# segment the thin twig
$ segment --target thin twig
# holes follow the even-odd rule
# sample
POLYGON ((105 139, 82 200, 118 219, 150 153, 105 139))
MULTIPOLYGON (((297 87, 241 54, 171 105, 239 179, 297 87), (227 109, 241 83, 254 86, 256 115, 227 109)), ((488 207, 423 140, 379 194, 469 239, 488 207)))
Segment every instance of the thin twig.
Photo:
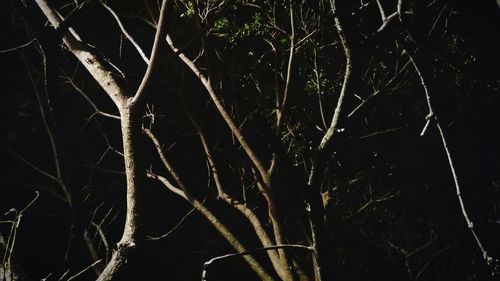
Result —
POLYGON ((188 213, 181 218, 177 224, 172 227, 169 231, 164 234, 160 236, 148 236, 148 239, 151 240, 159 240, 164 238, 168 236, 179 228, 184 222, 196 209, 194 208, 192 208, 188 213))
POLYGON ((374 97, 382 92, 379 90, 377 90, 365 99, 363 99, 361 103, 348 114, 348 118, 349 118, 355 113, 369 101, 374 97))
POLYGON ((87 101, 97 114, 114 119, 120 120, 120 116, 119 116, 101 111, 97 106, 84 91, 75 84, 73 80, 68 76, 64 77, 71 86, 87 101))
POLYGON ((12 154, 16 157, 22 162, 34 170, 45 176, 58 183, 59 181, 57 177, 43 170, 32 163, 16 152, 9 149, 8 152, 12 154))
POLYGON ((70 270, 71 269, 67 269, 60 277, 58 280, 59 281, 65 280, 63 279, 69 274, 70 270))
POLYGON ((276 129, 279 133, 281 125, 283 114, 289 94, 291 79, 293 65, 293 61, 295 50, 295 27, 294 18, 293 1, 289 1, 289 13, 290 13, 289 17, 291 29, 290 42, 289 55, 287 68, 285 86, 281 102, 279 102, 279 106, 276 110, 276 129))
POLYGON ((400 193, 399 192, 393 193, 394 192, 390 192, 379 198, 375 199, 372 198, 356 211, 356 214, 359 214, 364 210, 374 204, 383 202, 384 201, 391 199, 397 196, 399 196, 400 193))
POLYGON ((325 131, 328 126, 327 126, 324 112, 322 102, 322 96, 320 74, 318 70, 317 57, 317 49, 315 45, 313 49, 314 61, 314 70, 317 94, 319 110, 320 110, 320 114, 322 123, 324 127, 325 131))
POLYGON ((213 263, 220 260, 235 257, 249 255, 262 251, 267 251, 271 250, 287 248, 304 249, 310 251, 313 255, 315 251, 314 251, 313 247, 303 245, 295 244, 283 244, 281 245, 277 245, 268 247, 264 247, 250 250, 248 251, 237 253, 232 253, 220 256, 215 257, 207 261, 203 264, 202 281, 206 281, 207 279, 207 275, 208 267, 213 263))
POLYGON ((396 131, 401 129, 405 127, 403 124, 402 126, 401 126, 394 128, 384 130, 380 131, 379 131, 365 135, 358 137, 358 139, 363 139, 378 135, 380 135, 396 131))
POLYGON ((30 45, 37 40, 36 39, 35 37, 34 39, 33 39, 26 43, 12 48, 1 50, 0 49, 0 53, 6 53, 14 51, 21 49, 30 45))
POLYGON ((98 264, 103 260, 101 259, 98 260, 94 262, 90 265, 81 271, 74 275, 68 278, 67 281, 69 281, 74 279, 84 273, 91 268, 98 264))
MULTIPOLYGON (((56 171, 56 175, 50 178, 55 179, 62 191, 71 209, 73 204, 69 189, 67 187, 63 177, 62 166, 60 162, 59 144, 56 138, 55 125, 55 121, 52 109, 49 104, 49 83, 56 83, 56 81, 49 81, 51 73, 49 73, 49 68, 53 66, 49 65, 48 58, 46 53, 42 52, 43 60, 45 83, 45 97, 39 90, 36 84, 36 82, 30 69, 27 58, 23 55, 22 56, 23 60, 29 80, 31 83, 33 91, 35 95, 40 113, 40 116, 46 132, 48 136, 51 147, 53 161, 56 171)), ((35 168, 34 164, 29 166, 35 168)), ((41 172, 41 169, 35 169, 40 172, 41 172)), ((27 160, 22 162, 24 162, 28 164, 27 160)), ((41 173, 47 176, 47 173, 41 173)))
MULTIPOLYGON (((151 19, 152 23, 151 25, 154 27, 156 27, 157 23, 157 20, 156 20, 152 10, 149 4, 149 1, 147 0, 142 1, 144 2, 146 9, 151 19)), ((150 23, 150 21, 145 19, 144 20, 148 23, 150 23)))
POLYGON ((446 246, 434 253, 432 255, 428 261, 426 263, 419 271, 415 276, 414 279, 415 281, 419 280, 422 275, 429 266, 430 264, 436 257, 437 256, 456 245, 459 242, 454 242, 446 246))
POLYGON ((435 125, 439 132, 443 147, 445 151, 447 158, 450 170, 453 178, 456 191, 457 198, 459 202, 463 217, 469 229, 475 240, 477 245, 481 252, 484 260, 493 269, 494 264, 497 260, 488 254, 486 250, 474 228, 474 225, 468 214, 463 199, 461 195, 461 189, 458 178, 452 158, 450 150, 449 150, 444 132, 439 122, 437 117, 434 112, 432 107, 430 93, 422 73, 420 69, 415 61, 413 57, 408 51, 403 48, 412 63, 419 78, 425 94, 429 113, 427 118, 429 119, 432 118, 435 125))
MULTIPOLYGON (((15 208, 10 210, 4 215, 7 215, 11 213, 15 213, 15 217, 14 220, 10 221, 11 225, 10 231, 7 242, 5 246, 5 250, 2 262, 2 266, 4 275, 11 269, 11 260, 12 256, 17 235, 17 232, 21 222, 22 217, 24 213, 39 197, 40 193, 37 191, 35 191, 36 194, 33 200, 25 206, 22 210, 18 212, 15 208)), ((6 278, 3 276, 3 280, 6 278)))
POLYGON ((110 14, 114 17, 120 29, 125 36, 131 43, 135 48, 141 57, 148 65, 150 61, 140 46, 135 40, 128 32, 119 17, 113 9, 103 1, 101 0, 100 2, 103 7, 107 10, 108 10, 110 14))

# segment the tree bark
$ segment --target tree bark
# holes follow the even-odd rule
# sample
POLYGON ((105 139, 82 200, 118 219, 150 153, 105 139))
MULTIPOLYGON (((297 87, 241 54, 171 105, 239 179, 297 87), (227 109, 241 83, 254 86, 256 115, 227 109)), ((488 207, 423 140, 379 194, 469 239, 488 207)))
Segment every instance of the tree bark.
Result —
POLYGON ((141 107, 134 103, 130 99, 124 103, 120 111, 122 136, 123 142, 123 152, 124 156, 127 194, 126 199, 127 207, 125 224, 122 237, 117 246, 110 261, 98 279, 99 280, 126 280, 131 279, 132 268, 134 265, 127 261, 134 250, 144 239, 143 226, 145 200, 144 197, 144 190, 142 190, 146 177, 143 161, 140 153, 142 146, 142 132, 140 111, 141 107))

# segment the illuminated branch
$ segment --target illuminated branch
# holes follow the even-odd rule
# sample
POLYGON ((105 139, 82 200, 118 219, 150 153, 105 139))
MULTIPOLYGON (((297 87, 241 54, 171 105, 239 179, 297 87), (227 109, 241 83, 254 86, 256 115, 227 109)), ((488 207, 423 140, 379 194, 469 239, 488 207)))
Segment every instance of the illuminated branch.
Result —
POLYGON ((100 1, 101 5, 107 10, 108 10, 110 14, 114 17, 120 29, 125 36, 127 38, 137 51, 146 64, 149 64, 149 60, 140 46, 135 40, 128 32, 119 17, 113 9, 108 5, 102 1, 100 1))
MULTIPOLYGON (((472 220, 470 219, 461 194, 461 189, 452 158, 445 136, 444 132, 433 109, 431 101, 430 93, 422 73, 419 67, 411 54, 406 49, 405 52, 413 65, 418 76, 425 94, 428 110, 427 121, 424 128, 428 126, 431 121, 434 123, 439 132, 444 151, 445 151, 450 169, 454 182, 457 198, 459 202, 462 214, 469 230, 474 238, 476 243, 482 254, 483 258, 488 265, 492 268, 497 260, 488 254, 475 229, 472 220)), ((422 135, 426 132, 423 129, 422 135)))
MULTIPOLYGON (((210 82, 200 71, 192 60, 191 60, 177 49, 174 45, 169 35, 166 38, 167 42, 174 52, 178 53, 179 58, 186 64, 199 79, 206 89, 210 97, 221 115, 233 134, 237 139, 258 172, 259 180, 258 185, 268 205, 269 217, 272 222, 276 243, 280 245, 284 243, 281 227, 273 197, 270 192, 271 186, 270 178, 266 168, 250 146, 237 125, 225 108, 220 97, 217 95, 210 82)), ((281 258, 286 259, 286 255, 283 250, 281 258)))
MULTIPOLYGON (((233 253, 215 257, 207 261, 203 264, 202 281, 207 281, 207 275, 208 267, 215 262, 218 261, 229 258, 248 255, 251 255, 258 252, 263 251, 268 251, 278 249, 288 248, 297 249, 304 249, 309 251, 313 253, 314 255, 314 249, 311 247, 302 245, 290 244, 285 244, 283 245, 279 245, 266 247, 255 249, 249 251, 237 253, 233 253)), ((284 279, 286 280, 288 281, 288 279, 284 279)))
MULTIPOLYGON (((156 175, 150 173, 150 177, 158 180, 170 190, 183 198, 187 201, 214 226, 214 227, 226 240, 234 249, 241 253, 247 252, 246 248, 241 243, 223 223, 197 199, 190 195, 184 183, 168 161, 159 141, 153 133, 148 129, 143 129, 147 136, 151 139, 164 166, 175 181, 179 187, 176 187, 164 177, 156 175)), ((246 255, 243 257, 247 263, 262 280, 273 280, 271 277, 254 257, 246 255)))
POLYGON ((160 51, 160 45, 162 44, 167 32, 166 19, 167 9, 170 4, 170 0, 163 0, 160 11, 159 19, 151 53, 148 66, 141 82, 131 102, 133 104, 139 103, 139 101, 150 86, 152 82, 152 77, 155 72, 160 65, 159 61, 161 52, 160 51))
MULTIPOLYGON (((75 55, 88 71, 110 97, 118 108, 121 107, 126 97, 131 95, 123 78, 115 74, 111 65, 103 60, 102 56, 98 54, 98 52, 80 39, 77 33, 71 28, 69 28, 69 32, 64 35, 63 40, 68 49, 75 55)), ((55 29, 59 28, 64 19, 59 14, 46 0, 36 0, 36 2, 44 14, 55 29)))
POLYGON ((323 176, 325 172, 327 158, 330 157, 332 140, 337 128, 339 118, 346 93, 351 90, 350 88, 353 64, 352 59, 351 50, 342 25, 336 11, 336 4, 335 0, 330 0, 331 9, 333 13, 334 21, 345 57, 345 70, 343 82, 334 113, 330 125, 316 149, 314 158, 307 183, 308 189, 308 210, 310 214, 310 222, 312 242, 315 253, 313 261, 314 265, 316 280, 330 280, 329 271, 324 255, 327 253, 325 250, 327 242, 325 235, 326 223, 324 215, 324 207, 321 195, 321 188, 323 176))
POLYGON ((248 156, 249 158, 257 169, 266 188, 270 188, 270 180, 268 176, 266 168, 253 150, 250 146, 237 125, 224 106, 221 99, 217 94, 213 88, 209 80, 200 71, 193 61, 186 56, 175 47, 169 35, 168 34, 166 38, 167 42, 174 52, 178 53, 179 58, 186 64, 199 79, 206 89, 209 95, 219 112, 230 129, 232 134, 235 136, 248 156))
MULTIPOLYGON (((204 133, 182 100, 182 104, 185 112, 197 132, 204 150, 210 169, 211 174, 214 180, 218 193, 218 197, 244 215, 252 226, 257 236, 264 247, 270 247, 274 245, 266 231, 259 218, 252 209, 232 197, 224 191, 217 167, 209 147, 204 133)), ((291 271, 281 263, 280 257, 276 251, 269 250, 267 252, 273 266, 279 276, 286 280, 286 278, 293 278, 291 271)))

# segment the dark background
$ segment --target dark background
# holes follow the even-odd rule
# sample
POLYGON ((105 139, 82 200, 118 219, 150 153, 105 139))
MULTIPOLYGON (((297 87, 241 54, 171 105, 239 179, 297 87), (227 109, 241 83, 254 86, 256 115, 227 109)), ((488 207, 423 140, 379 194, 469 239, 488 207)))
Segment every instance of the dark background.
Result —
MULTIPOLYGON (((346 129, 335 141, 335 156, 329 165, 328 182, 335 187, 329 209, 329 234, 336 245, 331 263, 339 280, 410 280, 425 266, 420 280, 489 280, 493 277, 464 221, 447 161, 437 130, 431 124, 424 137, 419 137, 427 112, 424 93, 414 69, 410 66, 397 80, 398 87, 382 92, 351 118, 343 117, 341 127, 346 129), (369 188, 378 196, 389 193, 397 195, 352 216, 366 201, 369 188), (394 244, 410 252, 429 242, 433 242, 406 261, 394 244), (392 128, 397 130, 365 137, 392 128)), ((404 26, 392 24, 383 33, 375 33, 381 21, 375 4, 346 19, 356 63, 355 93, 364 98, 372 94, 372 85, 386 81, 383 77, 396 60, 408 61, 394 41, 401 40, 414 53, 426 76, 435 111, 445 131, 462 189, 461 196, 482 242, 492 257, 500 257, 500 221, 498 213, 500 193, 500 69, 498 30, 500 26, 500 8, 492 1, 408 1, 404 6, 411 11, 404 26)), ((29 68, 39 88, 42 84, 42 57, 35 43, 22 49, 0 54, 2 95, 0 106, 1 154, 0 215, 13 208, 21 210, 40 192, 38 200, 25 212, 18 230, 14 252, 17 262, 34 281, 53 273, 49 280, 56 280, 66 269, 64 261, 71 218, 67 205, 53 195, 54 184, 19 160, 12 152, 17 153, 48 172, 54 170, 50 147, 27 72, 29 68)), ((106 216, 103 226, 111 248, 120 237, 124 218, 125 179, 119 175, 98 171, 94 167, 110 144, 119 150, 121 145, 118 122, 100 117, 87 121, 93 109, 61 78, 60 94, 50 97, 58 130, 67 145, 65 156, 72 170, 70 184, 85 194, 87 215, 101 221, 106 216)), ((181 174, 223 219, 248 244, 255 243, 251 230, 233 210, 219 204, 213 199, 213 191, 206 191, 206 170, 200 147, 186 118, 181 116, 178 99, 168 88, 178 86, 180 64, 177 60, 166 60, 164 74, 158 82, 159 95, 151 100, 159 105, 158 134, 167 146, 176 142, 171 155, 181 174)), ((144 271, 153 276, 162 274, 172 280, 199 280, 203 261, 233 251, 201 216, 194 212, 168 238, 148 243, 153 258, 144 262, 144 271)), ((248 58, 248 51, 264 55, 269 48, 260 38, 270 35, 268 30, 256 30, 248 36, 235 37, 234 41, 212 37, 211 45, 221 52, 222 63, 211 53, 214 76, 222 80, 228 72, 234 80, 221 90, 227 102, 237 106, 240 121, 253 114, 267 116, 271 101, 248 90, 246 73, 252 73, 266 90, 273 83, 269 70, 248 58)), ((289 114, 286 123, 299 125, 292 147, 307 159, 311 156, 308 147, 322 136, 315 126, 319 119, 315 96, 307 94, 311 60, 311 46, 308 42, 298 54, 289 114)), ((95 7, 76 27, 81 35, 98 48, 127 73, 131 88, 135 88, 141 77, 144 66, 130 44, 124 43, 121 56, 117 54, 120 38, 119 30, 103 8, 95 7)), ((186 100, 206 129, 221 162, 236 163, 242 160, 213 107, 207 104, 201 85, 188 73, 186 100)), ((170 230, 190 210, 190 206, 152 181, 148 181, 150 210, 147 227, 152 235, 160 235, 170 230)), ((2 39, 0 49, 8 49, 30 41, 33 36, 9 2, 3 2, 0 19, 2 39)), ((112 0, 111 5, 122 14, 129 30, 148 51, 154 31, 132 15, 144 13, 141 1, 122 3, 112 0)), ((321 49, 319 62, 333 92, 338 91, 341 81, 343 54, 337 45, 321 49)), ((215 280, 254 280, 253 275, 239 259, 215 264, 211 270, 215 280)), ((75 73, 75 79, 102 110, 116 114, 116 109, 82 67, 75 73)), ((223 32, 233 34, 256 13, 251 7, 237 4, 226 16, 234 26, 223 32)), ((182 43, 197 27, 176 13, 171 34, 182 43)), ((336 33, 331 20, 322 14, 323 26, 315 39, 318 44, 333 41, 336 33)), ((98 166, 104 169, 121 170, 123 165, 120 157, 109 150, 98 166)), ((60 76, 73 73, 77 61, 64 49, 59 66, 60 76)), ((82 269, 91 263, 88 254, 82 248, 80 257, 70 267, 82 269)), ((347 99, 343 114, 347 116, 360 102, 351 95, 347 99)), ((243 126, 259 148, 263 141, 252 133, 253 123, 243 126)), ((330 115, 337 98, 325 97, 324 104, 330 115)), ((341 2, 346 13, 356 10, 360 3, 341 2)), ((157 164, 152 147, 146 146, 143 152, 151 162, 157 164)), ((229 167, 224 171, 228 184, 237 182, 229 167)), ((4 238, 9 236, 10 225, 2 223, 0 231, 4 238)), ((278 21, 287 22, 286 13, 278 8, 278 21)), ((194 46, 187 52, 192 58, 198 53, 194 46)), ((305 3, 315 9, 319 15, 324 11, 312 4, 305 3)), ((92 271, 81 277, 92 280, 92 271)), ((43 19, 34 7, 30 7, 35 15, 43 19)), ((100 244, 100 254, 105 255, 104 246, 100 244)), ((267 153, 263 144, 259 153, 267 153)), ((8 213, 1 220, 13 217, 8 213)), ((387 8, 395 4, 386 1, 387 8)))

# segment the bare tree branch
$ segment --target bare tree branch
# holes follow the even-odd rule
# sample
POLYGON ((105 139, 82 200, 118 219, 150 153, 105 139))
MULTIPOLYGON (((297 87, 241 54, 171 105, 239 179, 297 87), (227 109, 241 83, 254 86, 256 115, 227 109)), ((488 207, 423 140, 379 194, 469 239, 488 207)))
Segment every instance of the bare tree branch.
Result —
POLYGON ((346 60, 345 67, 344 79, 335 110, 329 127, 327 131, 323 137, 317 149, 321 152, 325 150, 330 143, 336 129, 341 111, 344 98, 350 86, 352 71, 352 59, 351 50, 348 43, 342 26, 338 17, 336 15, 334 18, 336 28, 338 32, 342 45, 346 60))
MULTIPOLYGON (((229 205, 233 207, 245 216, 254 229, 255 233, 264 247, 269 247, 274 246, 261 221, 252 209, 235 199, 225 192, 220 179, 218 169, 207 142, 205 135, 185 104, 181 97, 183 107, 188 117, 195 128, 198 134, 207 158, 210 168, 218 193, 218 197, 220 198, 229 205)), ((277 251, 273 251, 267 251, 269 258, 279 276, 285 280, 293 278, 291 271, 281 261, 277 251)))
POLYGON ((94 262, 87 267, 82 270, 76 274, 68 278, 67 281, 73 280, 74 279, 86 272, 88 270, 94 267, 100 263, 102 262, 102 260, 98 260, 94 262))
MULTIPOLYGON (((120 108, 125 98, 131 94, 123 78, 115 74, 112 66, 99 55, 94 48, 82 41, 77 33, 71 28, 69 28, 69 32, 63 38, 64 43, 69 49, 80 61, 99 84, 106 92, 118 107, 120 108)), ((63 19, 54 8, 50 6, 46 0, 37 0, 35 1, 54 28, 57 29, 63 21, 63 19)))
POLYGON ((7 242, 6 244, 0 246, 5 246, 5 251, 3 255, 2 263, 0 268, 2 273, 3 273, 2 280, 7 280, 7 274, 13 274, 14 272, 12 266, 12 257, 17 236, 17 232, 19 228, 24 212, 39 198, 39 192, 35 190, 35 196, 22 210, 18 211, 14 209, 9 210, 5 215, 12 213, 15 215, 14 220, 10 221, 11 226, 7 242))
MULTIPOLYGON (((234 121, 223 105, 221 100, 213 88, 211 83, 199 70, 193 61, 192 62, 189 58, 179 51, 178 56, 193 72, 200 80, 205 87, 210 97, 221 115, 233 134, 236 138, 257 170, 259 177, 258 176, 259 181, 258 185, 261 189, 263 195, 267 202, 269 213, 269 217, 272 222, 275 237, 277 244, 282 244, 283 240, 283 237, 274 199, 270 193, 271 183, 269 175, 267 170, 259 158, 251 147, 234 121)), ((169 35, 168 34, 166 39, 173 51, 177 53, 179 50, 174 45, 169 35)), ((284 251, 283 253, 283 258, 287 259, 284 251)))
POLYGON ((152 81, 152 77, 155 72, 160 65, 159 61, 161 52, 160 51, 161 45, 167 33, 167 10, 170 5, 170 0, 163 0, 162 3, 156 32, 148 66, 141 82, 132 100, 131 99, 132 104, 136 104, 142 97, 147 89, 151 85, 152 81))
MULTIPOLYGON (((168 161, 164 153, 158 140, 152 132, 148 129, 144 129, 145 132, 153 142, 160 157, 165 167, 176 182, 179 187, 176 187, 163 177, 156 176, 156 179, 160 180, 167 188, 186 200, 208 220, 214 227, 226 240, 233 248, 239 252, 247 252, 246 248, 241 243, 223 223, 197 199, 190 195, 184 183, 175 171, 168 161)), ((247 263, 262 280, 273 280, 272 278, 254 257, 250 256, 244 256, 244 258, 247 263)))
POLYGON ((148 239, 153 240, 159 240, 167 237, 168 236, 180 227, 193 212, 197 210, 194 208, 192 208, 189 212, 182 217, 177 224, 174 225, 169 231, 164 234, 160 236, 149 236, 148 239))
POLYGON ((120 120, 120 116, 108 113, 101 111, 88 95, 79 87, 74 82, 72 78, 68 76, 65 76, 66 81, 87 101, 94 110, 96 114, 97 114, 114 119, 120 120))
POLYGON ((11 150, 9 150, 7 151, 15 156, 22 162, 34 170, 45 176, 49 178, 57 183, 59 182, 59 179, 55 176, 45 171, 29 161, 22 156, 16 152, 11 150))
POLYGON ((380 32, 384 30, 391 20, 397 16, 401 19, 401 7, 399 2, 402 0, 398 0, 398 7, 397 5, 398 10, 390 15, 388 16, 386 16, 382 5, 380 1, 381 0, 376 0, 381 16, 382 22, 382 24, 377 31, 378 32, 380 32))
POLYGON ((24 44, 18 45, 20 46, 13 47, 8 49, 0 50, 0 53, 7 53, 19 50, 28 46, 29 46, 37 40, 35 39, 33 39, 28 42, 24 44))
POLYGON ((200 280, 205 281, 207 281, 207 275, 208 267, 215 262, 224 259, 241 256, 250 255, 260 251, 267 251, 281 248, 304 249, 309 251, 314 254, 314 249, 311 247, 302 245, 292 244, 285 244, 281 245, 278 245, 260 248, 254 249, 244 252, 227 254, 225 255, 215 257, 205 262, 203 266, 202 279, 200 280))
MULTIPOLYGON (((404 49, 412 64, 418 76, 425 94, 428 110, 427 121, 428 123, 431 118, 439 132, 443 148, 446 154, 450 170, 453 178, 456 191, 457 198, 459 202, 463 217, 469 229, 475 240, 478 247, 482 254, 483 258, 488 265, 493 268, 493 267, 498 260, 489 255, 478 235, 474 228, 474 224, 470 218, 461 195, 461 189, 458 178, 452 158, 450 150, 449 150, 445 135, 440 123, 434 111, 432 106, 430 93, 423 75, 419 67, 411 54, 405 49, 404 49)), ((422 134, 426 131, 424 130, 422 134)))
POLYGON ((352 59, 351 50, 342 25, 336 10, 336 0, 330 0, 330 5, 333 16, 336 29, 339 36, 344 54, 346 59, 344 77, 341 89, 330 125, 316 149, 314 158, 307 183, 308 191, 308 198, 307 207, 310 214, 310 222, 312 242, 315 253, 313 260, 316 280, 320 281, 324 278, 328 281, 330 278, 325 257, 322 256, 324 252, 320 253, 327 242, 324 236, 325 232, 326 224, 324 216, 324 208, 321 193, 321 184, 325 170, 326 159, 329 155, 333 136, 337 128, 339 118, 346 93, 351 90, 350 87, 353 66, 352 59))
POLYGON ((292 73, 294 53, 295 53, 295 27, 294 18, 293 1, 289 1, 289 17, 291 29, 289 55, 287 68, 285 85, 281 101, 280 103, 278 100, 279 106, 276 110, 276 129, 278 133, 281 126, 283 115, 284 108, 285 108, 289 93, 292 73))
POLYGON ((125 36, 127 38, 137 51, 145 63, 149 65, 150 62, 148 58, 140 46, 135 40, 128 32, 119 17, 113 9, 103 1, 101 0, 100 2, 103 7, 107 10, 108 10, 110 14, 114 17, 120 29, 125 36))
POLYGON ((210 82, 200 71, 192 60, 191 60, 177 49, 173 43, 171 38, 168 34, 166 38, 167 42, 174 52, 178 53, 179 58, 185 63, 200 80, 206 89, 210 97, 226 123, 229 127, 232 133, 237 139, 248 156, 249 158, 257 169, 266 188, 269 188, 270 183, 266 168, 251 147, 236 124, 233 119, 227 111, 222 103, 222 101, 213 88, 210 82))

